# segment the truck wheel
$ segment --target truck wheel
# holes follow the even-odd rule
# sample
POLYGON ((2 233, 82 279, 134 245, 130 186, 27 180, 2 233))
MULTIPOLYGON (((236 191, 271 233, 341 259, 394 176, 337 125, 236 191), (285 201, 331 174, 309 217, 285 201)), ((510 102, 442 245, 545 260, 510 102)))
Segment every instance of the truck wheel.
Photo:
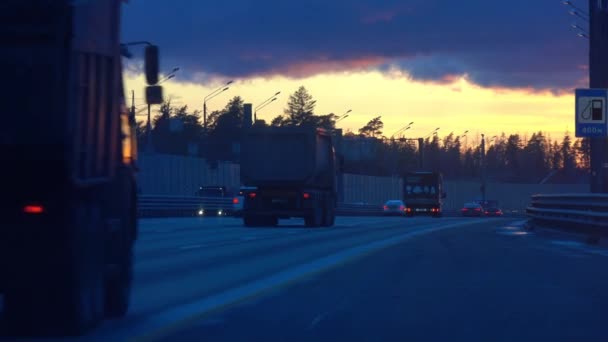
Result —
MULTIPOLYGON (((128 199, 128 203, 122 205, 115 211, 111 211, 110 217, 120 214, 120 226, 118 231, 113 231, 109 237, 108 247, 111 251, 106 258, 105 300, 105 305, 104 309, 106 318, 117 318, 124 317, 128 310, 130 302, 130 297, 133 273, 133 244, 137 237, 137 200, 135 187, 131 186, 123 186, 124 191, 132 190, 123 197, 128 199)), ((127 180, 130 178, 122 178, 127 180)))
POLYGON ((322 211, 324 212, 323 219, 323 224, 321 224, 325 227, 330 227, 334 225, 335 221, 335 210, 332 208, 326 208, 322 211))
POLYGON ((103 319, 104 309, 103 273, 103 232, 101 212, 98 206, 80 203, 76 203, 66 210, 69 217, 60 240, 50 241, 54 246, 49 247, 49 241, 43 246, 44 250, 33 251, 36 255, 27 261, 34 261, 29 265, 21 265, 19 280, 22 284, 7 289, 5 301, 5 317, 9 334, 44 336, 71 336, 80 335, 93 328, 103 319), (30 265, 31 269, 25 269, 30 265))
POLYGON ((309 215, 305 217, 305 225, 308 227, 318 227, 322 225, 323 221, 323 210, 322 208, 317 206, 317 207, 313 208, 312 212, 308 214, 309 215))
POLYGON ((249 227, 256 227, 260 226, 260 218, 255 216, 251 216, 247 215, 248 216, 243 216, 243 222, 244 226, 249 227))
POLYGON ((105 317, 110 318, 119 318, 125 316, 129 308, 133 271, 133 255, 132 248, 129 248, 124 258, 115 271, 106 281, 105 288, 105 317))
POLYGON ((278 218, 273 216, 267 219, 267 224, 272 227, 276 227, 278 224, 278 218))
POLYGON ((332 207, 329 211, 330 214, 329 219, 328 225, 329 227, 333 227, 335 224, 335 218, 336 216, 334 207, 333 209, 332 207))

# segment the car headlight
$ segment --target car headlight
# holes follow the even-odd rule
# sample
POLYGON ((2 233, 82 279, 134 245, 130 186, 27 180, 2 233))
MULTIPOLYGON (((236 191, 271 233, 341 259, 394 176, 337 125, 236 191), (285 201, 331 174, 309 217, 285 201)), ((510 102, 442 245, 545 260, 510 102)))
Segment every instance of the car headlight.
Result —
POLYGON ((218 213, 221 217, 223 215, 223 211, 221 210, 219 210, 218 213))
POLYGON ((201 209, 198 211, 198 215, 201 216, 205 215, 204 214, 204 210, 202 209, 201 209))

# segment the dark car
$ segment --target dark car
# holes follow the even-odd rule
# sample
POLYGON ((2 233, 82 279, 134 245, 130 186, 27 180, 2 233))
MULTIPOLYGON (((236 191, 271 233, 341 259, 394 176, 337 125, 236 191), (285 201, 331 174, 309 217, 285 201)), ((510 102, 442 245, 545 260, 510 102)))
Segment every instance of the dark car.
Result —
POLYGON ((403 216, 405 213, 405 206, 402 200, 388 200, 383 206, 383 214, 388 216, 389 215, 403 216))
POLYGON ((484 212, 484 215, 488 217, 499 217, 503 216, 503 213, 501 209, 494 207, 489 207, 491 208, 486 208, 484 212))
POLYGON ((462 215, 466 217, 480 217, 484 214, 484 210, 482 206, 478 203, 472 202, 468 203, 465 203, 462 209, 461 210, 462 215))

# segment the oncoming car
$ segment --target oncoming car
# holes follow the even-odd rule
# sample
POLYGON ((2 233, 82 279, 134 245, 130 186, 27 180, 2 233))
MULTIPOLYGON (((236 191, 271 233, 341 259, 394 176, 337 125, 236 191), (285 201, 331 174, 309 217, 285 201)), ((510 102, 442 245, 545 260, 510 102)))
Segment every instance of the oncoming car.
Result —
POLYGON ((232 204, 230 195, 224 186, 202 186, 196 191, 195 195, 201 198, 199 205, 199 207, 196 212, 196 215, 201 216, 228 216, 232 211, 232 204))

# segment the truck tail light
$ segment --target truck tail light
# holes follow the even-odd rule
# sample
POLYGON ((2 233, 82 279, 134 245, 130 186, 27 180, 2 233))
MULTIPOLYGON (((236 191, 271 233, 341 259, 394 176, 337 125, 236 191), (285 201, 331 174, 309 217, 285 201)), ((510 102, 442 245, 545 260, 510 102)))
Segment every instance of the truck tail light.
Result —
POLYGON ((23 207, 23 212, 27 214, 42 214, 44 211, 44 207, 40 205, 31 204, 23 207))

